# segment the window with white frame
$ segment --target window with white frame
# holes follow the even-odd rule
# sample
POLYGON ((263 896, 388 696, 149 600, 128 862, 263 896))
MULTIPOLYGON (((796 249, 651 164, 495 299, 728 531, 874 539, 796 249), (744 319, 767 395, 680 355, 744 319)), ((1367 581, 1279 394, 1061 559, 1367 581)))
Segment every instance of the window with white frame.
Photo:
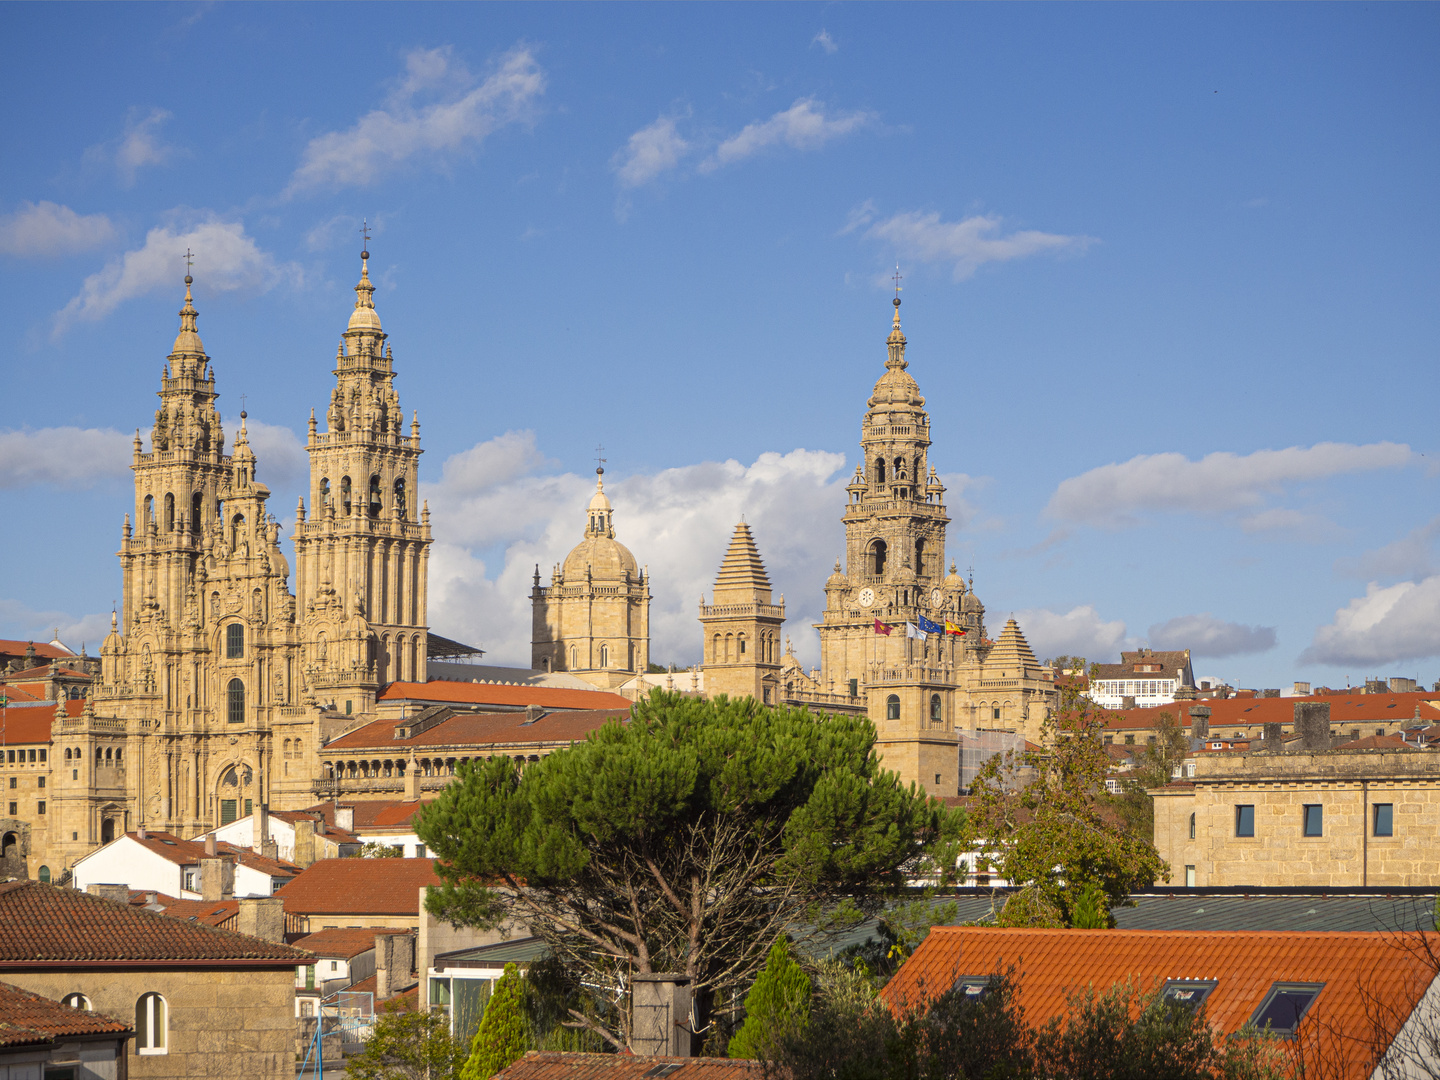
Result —
POLYGON ((168 1006, 164 998, 158 993, 150 992, 140 996, 136 1006, 135 1045, 137 1052, 142 1055, 159 1055, 168 1053, 168 1006))

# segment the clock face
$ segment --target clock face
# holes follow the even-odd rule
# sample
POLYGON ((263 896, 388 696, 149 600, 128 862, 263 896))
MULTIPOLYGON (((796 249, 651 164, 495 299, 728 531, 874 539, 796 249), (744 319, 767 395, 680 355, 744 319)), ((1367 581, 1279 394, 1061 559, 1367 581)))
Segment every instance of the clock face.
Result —
POLYGON ((931 603, 933 608, 938 608, 942 607, 944 600, 944 593, 937 588, 932 590, 930 597, 931 603))
POLYGON ((865 608, 871 607, 875 600, 875 594, 873 589, 866 587, 861 590, 858 596, 858 601, 861 606, 865 608))

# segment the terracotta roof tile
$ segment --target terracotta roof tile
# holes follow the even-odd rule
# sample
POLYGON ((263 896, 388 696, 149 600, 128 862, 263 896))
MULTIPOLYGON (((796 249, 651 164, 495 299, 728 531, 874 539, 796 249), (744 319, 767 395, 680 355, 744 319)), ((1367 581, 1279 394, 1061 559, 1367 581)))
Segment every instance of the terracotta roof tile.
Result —
MULTIPOLYGON (((1218 983, 1206 1002, 1207 1016, 1226 1034, 1234 1033, 1249 1020, 1276 981, 1325 983, 1305 1023, 1354 1034, 1369 1032, 1366 995, 1374 995, 1374 1006, 1408 1016, 1436 975, 1411 936, 1372 932, 1230 932, 1119 930, 1051 930, 945 927, 934 929, 881 993, 892 1006, 918 1003, 950 988, 959 975, 988 975, 1015 964, 1018 980, 1018 1002, 1035 1028, 1067 1010, 1066 994, 1092 985, 1100 991, 1131 978, 1146 990, 1169 979, 1215 979, 1218 983)), ((1369 1076, 1356 1062, 1336 1075, 1369 1076)))
POLYGON ((80 1010, 32 993, 7 983, 0 982, 0 1046, 20 1046, 46 1044, 58 1039, 101 1035, 129 1035, 131 1027, 102 1014, 80 1010))
MULTIPOLYGON (((52 673, 48 664, 34 667, 21 671, 8 674, 2 677, 7 681, 41 681, 50 677, 52 673)), ((69 678, 93 681, 93 677, 88 672, 61 666, 57 666, 55 674, 69 678)))
MULTIPOLYGON (((347 806, 352 810, 355 834, 363 829, 367 830, 384 828, 391 830, 400 827, 409 827, 414 814, 424 804, 418 800, 356 800, 339 802, 341 806, 347 806)), ((313 816, 320 813, 328 823, 333 823, 336 803, 332 800, 298 812, 291 812, 291 816, 313 816)))
POLYGON ((274 894, 284 901, 286 914, 383 915, 419 916, 419 889, 423 886, 439 886, 441 882, 435 873, 433 860, 397 858, 379 859, 348 858, 319 860, 274 894))
POLYGON ((12 685, 4 685, 0 690, 11 702, 33 702, 47 700, 42 696, 31 692, 24 688, 12 685))
POLYGON ((628 701, 623 708, 599 710, 565 710, 546 713, 537 720, 528 723, 525 712, 481 713, 459 713, 408 739, 395 739, 396 723, 392 720, 379 720, 364 726, 326 745, 324 751, 359 749, 418 749, 434 746, 483 746, 514 743, 566 743, 580 741, 612 719, 626 719, 630 713, 628 701))
POLYGON ((329 802, 305 810, 295 811, 270 811, 270 815, 281 819, 293 824, 300 820, 308 819, 314 822, 317 818, 325 823, 325 837, 342 842, 359 842, 359 837, 352 831, 339 828, 335 823, 334 816, 335 803, 329 802))
POLYGON ((66 649, 59 648, 47 643, 38 643, 19 640, 0 639, 0 656, 14 656, 22 659, 29 649, 33 648, 34 655, 39 658, 50 659, 68 659, 75 658, 75 654, 66 649))
POLYGON ((308 955, 289 946, 169 917, 74 890, 30 881, 0 883, 0 968, 26 969, 47 963, 76 962, 110 964, 169 962, 201 962, 221 966, 234 963, 277 961, 293 964, 304 962, 308 955))
POLYGON ((591 691, 539 686, 441 681, 431 681, 426 683, 411 683, 397 682, 389 684, 379 697, 379 701, 392 702, 406 701, 510 706, 522 708, 531 704, 558 709, 629 709, 632 703, 623 696, 597 690, 591 691))
POLYGON ((628 1054, 571 1053, 530 1051, 517 1062, 495 1074, 494 1080, 619 1080, 623 1078, 639 1080, 660 1065, 673 1064, 679 1067, 664 1074, 677 1080, 759 1080, 764 1074, 763 1063, 746 1059, 653 1057, 628 1054))
POLYGON ((390 934, 409 933, 407 929, 375 928, 333 928, 319 931, 296 939, 291 944, 321 957, 350 959, 374 948, 377 934, 390 934))
POLYGON ((1212 732, 1221 727, 1255 725, 1267 723, 1293 724, 1295 704, 1329 703, 1332 724, 1386 721, 1403 723, 1412 719, 1418 707, 1423 720, 1433 720, 1440 715, 1440 695, 1432 690, 1400 693, 1361 694, 1279 698, 1256 698, 1252 697, 1182 701, 1167 705, 1105 710, 1106 729, 1155 728, 1160 712, 1170 712, 1183 727, 1189 727, 1189 709, 1202 706, 1210 709, 1209 726, 1212 732))
MULTIPOLYGON (((125 838, 178 865, 192 865, 207 857, 204 841, 187 840, 172 834, 147 830, 145 837, 141 838, 137 832, 125 833, 125 838)), ((241 847, 220 840, 216 845, 216 857, 227 857, 245 866, 274 877, 295 877, 303 871, 300 866, 283 860, 268 858, 249 848, 241 847)))
MULTIPOLYGON (((238 913, 238 901, 234 899, 216 901, 194 900, 175 898, 157 893, 152 905, 160 909, 159 913, 168 917, 220 927, 226 926, 238 913)), ((131 891, 131 905, 149 906, 147 902, 149 893, 131 891)))
MULTIPOLYGON (((59 702, 41 701, 35 704, 13 704, 9 707, 0 708, 0 727, 5 731, 4 742, 8 745, 28 744, 32 745, 49 744, 52 740, 52 723, 55 718, 55 709, 59 702)), ((63 703, 67 717, 80 716, 85 704, 84 700, 68 700, 63 703)))

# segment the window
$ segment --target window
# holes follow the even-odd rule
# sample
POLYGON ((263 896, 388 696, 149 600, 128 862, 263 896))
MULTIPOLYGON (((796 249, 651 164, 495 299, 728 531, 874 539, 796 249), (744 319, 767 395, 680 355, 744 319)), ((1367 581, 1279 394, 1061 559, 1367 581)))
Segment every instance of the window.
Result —
POLYGON ((1255 836, 1254 825, 1254 804, 1243 804, 1235 806, 1235 836, 1240 837, 1251 837, 1255 836))
POLYGON ((941 697, 937 694, 932 694, 930 701, 930 719, 933 726, 940 726, 943 722, 943 709, 941 697))
POLYGON ((887 720, 898 720, 900 717, 900 701, 897 695, 891 694, 886 698, 886 716, 887 720))
POLYGON ((449 979, 441 978, 431 978, 430 984, 429 1002, 432 1007, 437 1006, 447 1009, 451 1002, 451 983, 449 979))
POLYGON ((1166 982, 1161 993, 1162 1001, 1168 1004, 1182 1005, 1194 1010, 1202 1005, 1217 985, 1216 980, 1185 980, 1171 979, 1166 982))
POLYGON ((989 976, 960 976, 954 983, 953 989, 958 992, 965 1001, 978 1001, 990 993, 994 986, 994 980, 989 976))
POLYGON ((61 1003, 72 1008, 83 1011, 92 1011, 92 1003, 84 994, 76 992, 66 995, 61 999, 61 1003))
POLYGON ((46 802, 42 800, 37 803, 37 811, 38 815, 46 815, 46 802))
POLYGON ((1196 869, 1194 865, 1185 865, 1185 887, 1193 889, 1196 885, 1196 869))
POLYGON ((242 624, 232 623, 226 627, 226 659, 238 659, 244 657, 244 628, 242 624))
POLYGON ((331 972, 338 972, 339 968, 339 962, 334 960, 330 961, 330 968, 331 972))
POLYGON ((42 775, 38 777, 38 787, 42 789, 46 787, 46 777, 42 775))
POLYGON ((1189 839, 1194 840, 1196 837, 1196 813, 1192 812, 1189 817, 1189 839))
POLYGON ((1282 983, 1276 982, 1250 1019, 1249 1024, 1261 1030, 1285 1037, 1293 1037, 1299 1024, 1325 984, 1301 983, 1282 983))
POLYGON ((13 817, 18 815, 18 803, 13 801, 8 804, 8 814, 13 817))
POLYGON ((10 789, 16 789, 18 786, 18 777, 12 776, 9 779, 9 785, 10 789))
MULTIPOLYGON (((600 666, 604 668, 609 666, 609 654, 608 645, 603 645, 602 643, 600 650, 600 666)), ((743 644, 742 646, 742 653, 743 651, 743 644)))
POLYGON ((315 989, 316 980, 315 969, 315 965, 309 965, 303 968, 305 979, 305 988, 311 990, 315 989))
POLYGON ((168 1037, 168 1007, 163 997, 152 991, 141 996, 136 1005, 135 1046, 140 1055, 155 1055, 167 1053, 168 1037))
POLYGON ((38 880, 42 883, 51 883, 51 873, 50 869, 46 864, 39 867, 37 874, 38 880))
POLYGON ((1124 741, 1125 745, 1135 745, 1135 736, 1132 734, 1126 734, 1124 741))
POLYGON ((243 682, 237 678, 229 681, 227 689, 228 704, 227 715, 227 722, 233 724, 243 724, 245 720, 245 690, 243 682))
POLYGON ((999 706, 994 706, 992 709, 992 719, 997 721, 1001 719, 1001 710, 999 706))
POLYGON ((233 799, 229 799, 220 801, 221 815, 221 825, 226 825, 234 822, 237 818, 237 801, 233 799))
POLYGON ((1373 835, 1378 837, 1385 836, 1393 836, 1393 804, 1377 804, 1373 804, 1373 835))
POLYGON ((1307 837, 1323 837, 1323 805, 1317 804, 1305 804, 1303 808, 1303 835, 1307 837))
POLYGON ((426 845, 422 844, 415 844, 415 858, 425 858, 427 853, 426 845))

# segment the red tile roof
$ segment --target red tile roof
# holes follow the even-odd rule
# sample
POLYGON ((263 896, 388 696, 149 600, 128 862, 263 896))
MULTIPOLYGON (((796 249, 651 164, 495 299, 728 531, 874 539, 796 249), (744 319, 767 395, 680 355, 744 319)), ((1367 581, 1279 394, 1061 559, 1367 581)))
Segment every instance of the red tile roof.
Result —
POLYGON ((1419 749, 1412 743, 1407 743, 1404 736, 1398 733, 1384 736, 1372 735, 1335 744, 1334 749, 1359 750, 1380 749, 1419 749))
POLYGON ((434 872, 434 860, 398 858, 377 859, 350 858, 320 860, 274 894, 284 901, 287 914, 312 915, 419 915, 419 889, 423 886, 438 886, 442 883, 434 872))
MULTIPOLYGON (((125 833, 124 837, 178 865, 192 865, 207 857, 204 841, 189 840, 167 833, 147 830, 145 838, 141 838, 137 832, 125 833)), ((226 857, 243 865, 274 877, 295 877, 303 871, 300 866, 283 860, 268 858, 249 848, 239 847, 223 840, 216 843, 216 857, 226 857)))
POLYGON ((459 713, 408 739, 395 739, 396 723, 392 720, 375 721, 327 744, 323 751, 361 749, 393 750, 445 746, 482 746, 524 743, 567 743, 580 741, 612 719, 626 719, 629 714, 629 702, 621 709, 558 711, 547 713, 529 723, 525 712, 482 713, 459 713))
POLYGON ((379 701, 392 702, 404 701, 525 707, 532 704, 555 709, 629 709, 632 703, 623 696, 599 690, 590 691, 538 686, 441 681, 432 681, 425 683, 390 683, 379 696, 379 701))
MULTIPOLYGON (((43 681, 52 676, 51 667, 47 664, 4 675, 3 680, 9 682, 24 681, 43 681)), ((54 674, 73 679, 93 681, 93 676, 84 671, 58 665, 54 674)))
POLYGON ((77 655, 67 649, 60 648, 47 643, 37 643, 18 640, 0 639, 0 656, 12 656, 23 658, 29 649, 33 648, 34 655, 39 658, 50 659, 64 659, 73 658, 77 655))
MULTIPOLYGON (((391 830, 409 826, 414 815, 423 803, 418 800, 357 800, 340 802, 340 805, 350 807, 353 812, 354 831, 381 829, 391 830)), ((328 801, 299 812, 292 812, 292 816, 322 815, 327 822, 333 822, 336 802, 328 801)))
POLYGON ((1189 727, 1189 709, 1201 706, 1210 708, 1209 728, 1215 733, 1217 728, 1275 723, 1294 725, 1294 705, 1306 703, 1329 703, 1332 724, 1378 722, 1385 721, 1404 723, 1412 720, 1418 707, 1422 721, 1440 720, 1440 695, 1432 691, 1410 693, 1353 694, 1341 697, 1332 696, 1208 699, 1200 701, 1181 701, 1166 705, 1122 710, 1110 709, 1103 712, 1106 729, 1155 728, 1160 712, 1170 712, 1182 727, 1189 727))
MULTIPOLYGON (((32 744, 49 744, 52 740, 51 727, 58 702, 43 701, 34 705, 15 705, 11 707, 0 708, 0 727, 4 732, 5 745, 32 744)), ((81 700, 68 700, 63 703, 67 717, 80 716, 86 702, 81 700)))
POLYGON ((658 1065, 673 1063, 679 1068, 666 1074, 680 1080, 759 1080, 765 1074, 762 1062, 747 1059, 650 1057, 630 1054, 603 1054, 530 1051, 517 1062, 495 1074, 494 1080, 639 1080, 658 1065))
POLYGON ((0 883, 0 969, 29 969, 59 963, 105 966, 163 963, 188 966, 303 964, 309 955, 285 945, 169 917, 73 890, 31 881, 0 883))
POLYGON ((10 685, 0 685, 0 691, 10 702, 35 702, 47 700, 41 695, 35 694, 21 687, 10 685))
POLYGON ((323 930, 298 938, 291 943, 297 948, 302 948, 321 957, 350 959, 374 948, 377 934, 409 933, 405 928, 332 928, 323 930))
POLYGON ((0 982, 0 1046, 12 1047, 47 1044, 57 1040, 90 1036, 127 1035, 132 1031, 130 1027, 103 1014, 80 1010, 32 993, 7 983, 0 982))
POLYGON ((180 899, 157 893, 153 902, 149 901, 150 891, 131 891, 131 904, 143 907, 152 904, 160 909, 159 913, 168 917, 220 927, 227 927, 238 913, 238 901, 234 899, 214 901, 180 899))
POLYGON ((324 834, 327 838, 341 842, 359 842, 359 837, 352 831, 338 828, 334 820, 334 802, 319 805, 306 810, 294 811, 270 811, 270 815, 293 824, 300 820, 322 820, 326 826, 324 834))
MULTIPOLYGON (((1436 976, 1416 935, 1356 932, 1231 932, 1122 930, 1051 930, 943 927, 934 929, 881 993, 892 1008, 918 1004, 949 989, 960 975, 988 975, 1015 965, 1017 971, 1017 1000, 1029 1024, 1037 1028, 1068 1011, 1066 994, 1093 986, 1098 992, 1131 978, 1145 991, 1170 979, 1215 979, 1217 984, 1205 1003, 1208 1017, 1227 1036, 1246 1024, 1276 981, 1325 983, 1304 1024, 1349 1033, 1358 1045, 1370 1029, 1367 1007, 1376 1006, 1386 1015, 1408 1016, 1436 976)), ((1334 1075, 1370 1076, 1354 1063, 1334 1075)), ((1428 948, 1436 949, 1440 936, 1429 934, 1428 948)))

